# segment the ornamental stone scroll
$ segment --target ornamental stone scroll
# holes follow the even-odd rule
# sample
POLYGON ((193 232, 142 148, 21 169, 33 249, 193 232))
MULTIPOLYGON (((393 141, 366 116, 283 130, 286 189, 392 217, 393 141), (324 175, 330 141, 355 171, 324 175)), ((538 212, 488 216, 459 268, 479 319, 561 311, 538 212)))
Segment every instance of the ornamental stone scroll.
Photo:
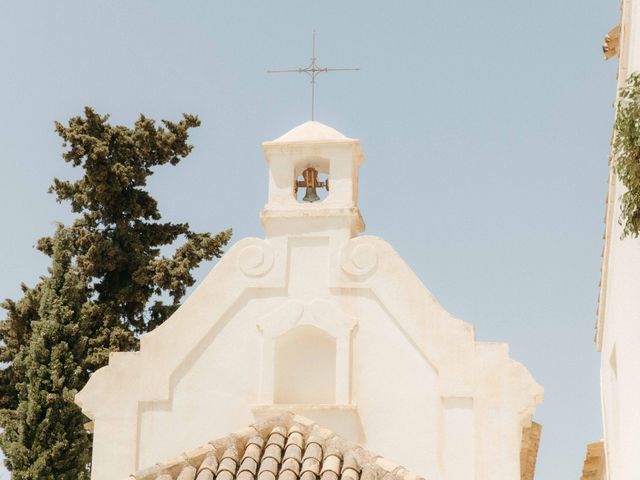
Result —
POLYGON ((366 237, 360 237, 351 240, 344 246, 341 253, 340 262, 342 270, 351 276, 361 278, 374 272, 378 265, 378 253, 374 241, 366 237))
POLYGON ((251 244, 245 246, 238 254, 238 265, 241 271, 246 275, 252 277, 259 277, 268 273, 274 265, 274 252, 272 246, 266 241, 259 239, 248 239, 244 241, 251 244))

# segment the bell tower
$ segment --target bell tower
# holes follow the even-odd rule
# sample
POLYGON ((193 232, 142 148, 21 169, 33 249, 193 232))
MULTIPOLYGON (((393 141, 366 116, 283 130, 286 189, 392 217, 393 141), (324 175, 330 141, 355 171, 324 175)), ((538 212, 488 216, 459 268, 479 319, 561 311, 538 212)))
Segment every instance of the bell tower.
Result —
POLYGON ((268 201, 261 213, 261 218, 267 238, 295 234, 305 234, 323 231, 344 231, 351 238, 364 231, 364 223, 358 208, 358 170, 364 158, 359 140, 349 138, 334 129, 316 121, 308 121, 273 141, 263 143, 264 154, 269 167, 269 186, 268 201))

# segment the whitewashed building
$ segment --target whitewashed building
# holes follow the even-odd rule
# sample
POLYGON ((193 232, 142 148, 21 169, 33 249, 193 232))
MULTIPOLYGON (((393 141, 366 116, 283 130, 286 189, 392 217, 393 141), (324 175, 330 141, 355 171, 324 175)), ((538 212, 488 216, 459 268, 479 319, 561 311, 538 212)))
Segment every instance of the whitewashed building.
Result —
POLYGON ((140 352, 112 354, 109 365, 95 373, 75 399, 94 424, 93 480, 139 479, 300 480, 372 479, 513 480, 532 478, 540 430, 531 418, 544 393, 523 365, 509 358, 507 344, 476 342, 472 326, 448 314, 389 244, 379 237, 363 236, 364 224, 358 205, 358 172, 364 158, 360 143, 319 122, 307 122, 262 147, 269 167, 269 195, 261 216, 266 238, 245 238, 234 244, 170 320, 142 338, 140 352))
MULTIPOLYGON (((605 221, 605 236, 596 331, 596 345, 601 354, 601 391, 604 433, 604 455, 597 456, 599 463, 590 470, 597 472, 590 476, 585 474, 584 479, 635 480, 640 478, 640 240, 629 237, 622 239, 622 227, 619 222, 621 195, 625 192, 612 167, 616 159, 611 157, 605 221)), ((617 89, 623 86, 631 73, 640 70, 640 0, 622 0, 621 23, 605 37, 605 57, 610 58, 619 55, 617 89)))

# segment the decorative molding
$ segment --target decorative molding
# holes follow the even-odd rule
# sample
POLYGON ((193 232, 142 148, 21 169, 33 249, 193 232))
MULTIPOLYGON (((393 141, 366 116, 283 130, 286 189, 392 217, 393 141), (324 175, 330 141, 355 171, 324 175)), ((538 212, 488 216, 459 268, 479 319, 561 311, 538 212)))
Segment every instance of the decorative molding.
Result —
POLYGON ((243 273, 253 277, 265 275, 272 267, 274 263, 274 255, 273 248, 264 240, 253 239, 252 244, 245 247, 241 250, 238 256, 238 264, 243 273))
POLYGON ((341 256, 341 267, 347 273, 354 276, 364 276, 374 271, 378 264, 378 254, 374 242, 367 238, 363 237, 354 239, 347 243, 343 248, 341 256))
POLYGON ((304 303, 297 301, 288 301, 283 305, 268 313, 261 317, 257 323, 257 327, 265 338, 275 338, 294 328, 298 323, 304 312, 304 303))

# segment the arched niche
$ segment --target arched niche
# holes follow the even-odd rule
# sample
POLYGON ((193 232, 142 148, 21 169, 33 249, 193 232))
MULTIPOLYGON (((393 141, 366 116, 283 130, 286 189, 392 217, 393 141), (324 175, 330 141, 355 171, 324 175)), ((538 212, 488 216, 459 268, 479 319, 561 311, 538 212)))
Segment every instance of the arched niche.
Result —
POLYGON ((355 319, 347 315, 330 302, 325 300, 315 300, 305 304, 298 301, 290 301, 259 319, 257 326, 262 335, 262 358, 259 399, 264 404, 350 404, 351 336, 357 324, 355 319))
POLYGON ((322 330, 312 325, 303 325, 294 328, 275 339, 274 378, 274 403, 283 404, 335 404, 336 398, 336 339, 322 330))

